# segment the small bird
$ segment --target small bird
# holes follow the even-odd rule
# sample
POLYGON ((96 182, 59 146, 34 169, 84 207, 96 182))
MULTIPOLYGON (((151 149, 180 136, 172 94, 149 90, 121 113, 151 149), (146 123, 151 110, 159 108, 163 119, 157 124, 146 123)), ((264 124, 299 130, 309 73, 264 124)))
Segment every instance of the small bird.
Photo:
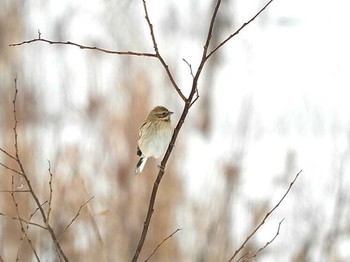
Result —
POLYGON ((139 132, 139 137, 138 141, 137 154, 140 158, 136 166, 134 173, 142 172, 147 160, 147 158, 151 157, 160 158, 165 152, 168 146, 171 139, 173 133, 173 129, 171 125, 170 117, 173 113, 163 106, 157 106, 151 110, 146 119, 142 125, 139 132))

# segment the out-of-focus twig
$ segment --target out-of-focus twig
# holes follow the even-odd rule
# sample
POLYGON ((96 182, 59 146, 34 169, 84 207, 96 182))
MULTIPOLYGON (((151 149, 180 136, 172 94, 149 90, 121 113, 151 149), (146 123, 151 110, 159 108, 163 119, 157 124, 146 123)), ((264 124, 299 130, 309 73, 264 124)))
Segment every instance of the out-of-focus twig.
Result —
POLYGON ((1 148, 0 149, 1 153, 2 152, 12 159, 16 161, 16 158, 5 150, 1 148))
POLYGON ((276 239, 279 234, 281 225, 285 218, 284 218, 279 222, 277 231, 273 238, 270 241, 266 242, 266 244, 257 250, 257 252, 250 256, 247 254, 243 255, 240 259, 237 260, 237 262, 242 261, 244 262, 253 259, 262 251, 268 246, 276 239))
POLYGON ((48 166, 48 171, 50 176, 49 183, 49 191, 50 189, 49 197, 48 206, 47 217, 47 221, 49 221, 52 208, 51 206, 53 193, 52 184, 53 175, 51 169, 51 164, 49 160, 47 160, 48 162, 49 168, 48 166))
POLYGON ((25 219, 12 216, 5 214, 0 212, 0 216, 1 216, 13 219, 14 220, 20 220, 25 223, 30 225, 39 227, 45 230, 47 230, 47 228, 45 226, 32 222, 25 220, 25 219))
POLYGON ((4 167, 4 168, 9 170, 19 175, 22 175, 22 173, 12 168, 11 168, 6 165, 2 163, 0 163, 0 166, 4 167))
POLYGON ((265 222, 268 217, 276 210, 288 194, 293 186, 295 182, 301 173, 302 171, 301 169, 296 175, 292 182, 290 184, 286 192, 285 193, 276 205, 268 212, 260 223, 253 231, 245 240, 241 245, 234 253, 230 259, 228 260, 229 262, 233 261, 233 260, 244 247, 246 244, 252 237, 260 228, 265 222))
POLYGON ((173 232, 161 242, 157 245, 157 246, 145 261, 145 262, 149 261, 149 260, 156 252, 161 245, 170 238, 174 235, 179 231, 183 229, 179 229, 179 228, 177 229, 173 232))
MULTIPOLYGON (((30 222, 32 218, 36 213, 39 209, 38 207, 30 214, 25 230, 22 226, 21 228, 22 232, 22 236, 20 240, 20 243, 24 243, 23 242, 24 239, 27 239, 28 243, 29 243, 34 254, 38 262, 40 262, 40 259, 33 244, 31 240, 28 236, 29 225, 32 223, 30 222)), ((17 254, 16 261, 19 261, 20 250, 22 246, 22 244, 21 244, 21 245, 18 250, 17 254)), ((47 202, 46 200, 42 205, 42 206, 46 204, 47 202)))
POLYGON ((62 238, 65 233, 73 223, 78 217, 79 216, 81 211, 83 207, 91 201, 94 197, 93 195, 92 197, 82 204, 79 208, 75 216, 74 217, 62 232, 58 238, 57 237, 57 242, 62 238))
POLYGON ((20 157, 19 155, 18 138, 17 127, 18 123, 17 119, 16 104, 18 91, 17 84, 17 80, 15 77, 15 82, 14 86, 15 92, 14 97, 12 102, 13 104, 14 126, 13 125, 14 140, 15 156, 17 164, 21 171, 21 176, 25 181, 27 185, 31 195, 37 207, 38 207, 44 223, 46 225, 46 229, 49 233, 51 238, 54 243, 58 255, 58 259, 61 261, 63 257, 64 262, 68 262, 68 259, 61 247, 57 241, 57 239, 53 229, 48 222, 47 219, 46 215, 37 195, 35 191, 32 186, 31 182, 25 170, 20 157))

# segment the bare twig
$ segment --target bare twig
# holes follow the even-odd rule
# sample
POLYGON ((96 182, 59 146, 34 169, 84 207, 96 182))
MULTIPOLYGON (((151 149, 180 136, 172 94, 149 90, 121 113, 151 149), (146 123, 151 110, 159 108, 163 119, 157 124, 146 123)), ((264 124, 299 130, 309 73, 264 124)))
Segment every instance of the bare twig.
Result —
MULTIPOLYGON (((194 79, 194 75, 193 73, 192 66, 187 60, 183 59, 183 60, 188 66, 190 70, 190 73, 193 79, 194 79)), ((196 96, 194 100, 192 101, 191 102, 190 107, 192 107, 192 106, 199 98, 199 92, 197 87, 196 90, 196 96)))
POLYGON ((135 56, 152 57, 156 57, 156 55, 154 54, 144 52, 124 51, 115 51, 93 46, 82 45, 74 42, 68 41, 54 41, 42 38, 37 38, 29 40, 18 43, 10 44, 11 47, 18 46, 35 42, 43 42, 54 45, 69 45, 78 47, 81 49, 93 50, 102 52, 110 54, 121 55, 135 56))
MULTIPOLYGON (((21 248, 23 243, 24 237, 27 239, 36 257, 38 258, 37 254, 31 240, 30 239, 26 234, 26 230, 24 228, 19 210, 17 201, 16 200, 14 192, 12 192, 11 195, 12 199, 14 203, 17 216, 20 227, 23 234, 20 240, 17 254, 16 261, 19 261, 19 256, 21 248)), ((12 176, 11 184, 13 189, 15 188, 14 181, 14 176, 12 176)), ((27 228, 29 227, 27 223, 26 229, 27 228)))
POLYGON ((2 152, 11 158, 16 161, 16 158, 5 150, 0 147, 0 151, 2 152))
POLYGON ((250 256, 247 256, 249 253, 246 254, 239 259, 238 258, 237 262, 242 261, 244 262, 257 257, 257 255, 273 242, 277 237, 279 234, 281 225, 284 220, 284 218, 279 222, 277 231, 273 238, 270 241, 266 242, 266 243, 263 247, 259 248, 257 252, 250 256))
MULTIPOLYGON (((22 227, 21 229, 23 233, 21 239, 20 238, 20 243, 23 243, 24 238, 26 238, 30 245, 35 256, 37 260, 38 261, 40 262, 39 256, 38 255, 31 240, 28 236, 29 225, 31 224, 30 222, 32 218, 39 209, 38 207, 30 214, 27 225, 25 231, 22 227)), ((22 246, 22 245, 18 248, 17 257, 16 261, 20 260, 19 259, 20 250, 22 246)), ((42 205, 42 206, 48 202, 46 200, 42 205)))
POLYGON ((149 260, 156 252, 158 248, 160 248, 161 245, 170 238, 174 235, 179 231, 183 229, 179 229, 179 228, 177 229, 173 232, 161 242, 160 242, 150 255, 145 261, 145 262, 149 261, 149 260))
POLYGON ((25 220, 25 219, 12 216, 8 215, 5 214, 0 212, 0 216, 2 216, 13 219, 14 220, 20 220, 25 223, 34 226, 41 228, 45 230, 47 230, 47 228, 46 227, 36 223, 25 220))
MULTIPOLYGON (((14 193, 12 191, 11 196, 14 203, 16 212, 20 226, 21 226, 22 229, 23 227, 23 226, 19 210, 17 201, 16 200, 14 193)), ((14 189, 15 188, 14 183, 14 176, 12 176, 11 185, 12 185, 12 189, 14 189)))
POLYGON ((62 238, 65 233, 73 223, 78 217, 79 216, 81 211, 83 207, 91 201, 94 197, 93 195, 91 198, 86 201, 86 202, 82 204, 78 210, 77 214, 74 217, 62 232, 58 238, 57 237, 57 242, 62 238))
POLYGON ((19 175, 22 175, 22 173, 12 168, 11 168, 6 165, 2 163, 0 163, 0 166, 4 167, 4 168, 9 170, 19 175))
POLYGON ((31 194, 41 214, 43 221, 46 226, 47 231, 49 232, 50 236, 54 243, 56 250, 57 251, 59 260, 61 260, 61 256, 66 262, 69 261, 58 242, 57 244, 57 239, 55 234, 52 228, 48 222, 47 219, 46 215, 42 206, 32 186, 29 178, 25 171, 25 170, 19 156, 18 142, 17 127, 17 123, 16 103, 18 91, 17 86, 17 79, 15 79, 15 93, 13 101, 14 126, 13 129, 14 135, 14 139, 15 155, 17 163, 21 171, 21 175, 25 180, 27 184, 31 194))
POLYGON ((296 175, 292 182, 290 184, 286 192, 285 193, 276 205, 268 212, 260 223, 253 231, 245 240, 239 248, 235 251, 233 255, 228 261, 231 262, 244 247, 246 244, 252 237, 260 228, 265 222, 268 217, 278 208, 281 203, 285 198, 288 194, 302 171, 301 169, 296 175))
POLYGON ((169 67, 161 55, 159 51, 152 24, 149 17, 147 7, 146 0, 142 0, 144 9, 145 17, 146 20, 149 28, 155 53, 156 53, 156 56, 164 68, 173 86, 181 98, 184 102, 186 101, 186 97, 185 96, 182 92, 180 88, 178 86, 174 78, 169 69, 169 67))
POLYGON ((0 190, 0 193, 26 193, 30 192, 30 190, 0 190))
POLYGON ((230 35, 216 47, 208 54, 207 59, 208 59, 219 49, 235 36, 240 33, 241 30, 243 29, 252 22, 268 7, 274 0, 271 0, 260 9, 251 19, 246 22, 238 29, 233 33, 230 35))
POLYGON ((52 208, 51 207, 53 193, 52 184, 53 175, 51 171, 51 164, 49 160, 47 160, 48 162, 49 168, 48 166, 48 171, 50 176, 49 185, 50 194, 49 195, 48 207, 47 216, 47 221, 49 221, 50 216, 52 208))
POLYGON ((190 75, 191 73, 192 78, 194 78, 193 69, 192 71, 192 66, 187 60, 183 58, 182 60, 187 64, 190 70, 190 75))

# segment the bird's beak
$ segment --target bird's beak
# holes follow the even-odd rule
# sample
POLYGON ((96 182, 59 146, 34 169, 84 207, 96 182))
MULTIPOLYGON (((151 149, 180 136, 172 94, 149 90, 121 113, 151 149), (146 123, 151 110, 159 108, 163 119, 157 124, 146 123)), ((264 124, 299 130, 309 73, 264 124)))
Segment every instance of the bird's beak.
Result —
POLYGON ((174 112, 169 111, 169 115, 172 115, 174 112))

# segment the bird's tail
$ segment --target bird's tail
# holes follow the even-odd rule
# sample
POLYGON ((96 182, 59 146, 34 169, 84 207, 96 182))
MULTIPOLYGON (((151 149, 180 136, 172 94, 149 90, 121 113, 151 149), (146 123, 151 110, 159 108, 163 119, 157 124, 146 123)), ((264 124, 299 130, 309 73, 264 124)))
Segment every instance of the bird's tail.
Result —
POLYGON ((134 173, 135 175, 139 172, 143 172, 142 171, 146 163, 147 159, 147 157, 141 156, 136 166, 134 173))

